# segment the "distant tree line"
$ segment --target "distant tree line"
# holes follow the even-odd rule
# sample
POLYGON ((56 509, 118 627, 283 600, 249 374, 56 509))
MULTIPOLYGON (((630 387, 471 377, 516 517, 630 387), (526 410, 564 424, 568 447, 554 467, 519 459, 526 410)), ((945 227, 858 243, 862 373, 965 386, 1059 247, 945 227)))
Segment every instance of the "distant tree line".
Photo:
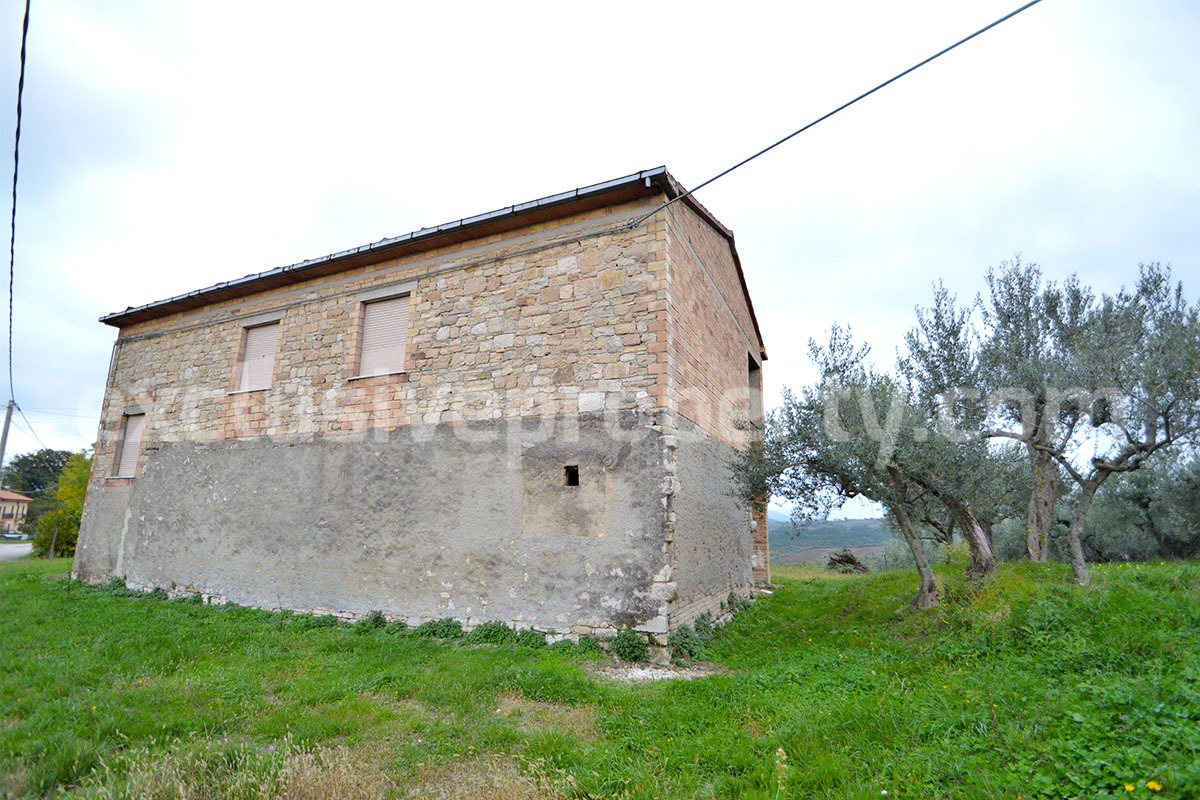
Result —
POLYGON ((739 458, 737 474, 747 499, 767 493, 795 502, 795 517, 816 519, 859 495, 880 503, 909 549, 921 580, 916 605, 937 604, 938 592, 925 543, 964 541, 969 550, 968 575, 981 576, 993 571, 998 557, 1023 557, 1040 562, 1056 556, 1069 561, 1079 584, 1090 582, 1089 561, 1150 556, 1185 557, 1200 551, 1195 489, 1200 470, 1195 454, 1200 422, 1200 306, 1190 305, 1167 267, 1142 264, 1134 288, 1098 296, 1073 276, 1061 284, 1045 280, 1038 267, 1017 260, 987 272, 988 293, 965 305, 938 283, 931 306, 916 308, 916 325, 905 335, 895 369, 881 370, 870 362, 870 347, 855 342, 848 327, 834 326, 826 343, 810 342, 810 352, 821 378, 796 393, 785 390, 782 406, 768 416, 755 443, 739 458))

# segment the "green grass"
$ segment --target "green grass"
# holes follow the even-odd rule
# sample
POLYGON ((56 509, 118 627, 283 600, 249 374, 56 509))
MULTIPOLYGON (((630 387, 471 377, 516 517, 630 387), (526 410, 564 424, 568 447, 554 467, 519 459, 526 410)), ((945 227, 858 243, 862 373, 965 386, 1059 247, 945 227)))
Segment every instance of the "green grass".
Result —
POLYGON ((558 649, 437 639, 386 628, 313 627, 306 617, 111 594, 45 577, 69 569, 65 561, 0 564, 0 795, 256 797, 284 795, 301 773, 339 796, 568 797, 881 798, 1079 797, 1200 797, 1200 565, 1188 564, 1097 565, 1094 587, 1075 588, 1062 565, 1005 565, 991 581, 972 587, 947 571, 943 607, 916 615, 904 609, 916 582, 909 571, 846 578, 810 568, 777 569, 778 590, 741 613, 704 650, 721 672, 700 680, 622 686, 592 675, 590 660, 558 649), (536 777, 515 795, 494 783, 472 793, 472 772, 536 777), (349 785, 365 775, 380 777, 366 789, 349 785))

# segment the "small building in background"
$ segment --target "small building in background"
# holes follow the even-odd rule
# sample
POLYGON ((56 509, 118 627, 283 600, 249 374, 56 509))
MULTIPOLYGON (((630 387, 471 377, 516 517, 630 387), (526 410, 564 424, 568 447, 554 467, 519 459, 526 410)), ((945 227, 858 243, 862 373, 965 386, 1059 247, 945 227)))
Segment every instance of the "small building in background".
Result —
POLYGON ((0 490, 0 534, 16 534, 27 515, 32 499, 18 493, 6 490, 0 490))
POLYGON ((731 233, 660 167, 221 284, 107 316, 102 321, 118 329, 75 563, 77 576, 95 582, 121 576, 132 586, 192 592, 245 605, 357 616, 375 610, 412 622, 452 616, 470 625, 490 619, 560 634, 606 634, 630 628, 661 637, 770 577, 765 504, 746 509, 735 497, 729 463, 761 416, 763 344, 731 233))

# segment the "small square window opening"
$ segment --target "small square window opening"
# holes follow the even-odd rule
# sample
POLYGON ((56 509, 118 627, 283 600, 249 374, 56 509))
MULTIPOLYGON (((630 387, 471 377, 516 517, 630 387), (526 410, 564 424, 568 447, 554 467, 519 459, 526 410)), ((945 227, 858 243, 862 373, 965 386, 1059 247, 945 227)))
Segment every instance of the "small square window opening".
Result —
POLYGON ((579 469, 578 465, 568 465, 564 467, 564 486, 573 487, 579 486, 579 469))

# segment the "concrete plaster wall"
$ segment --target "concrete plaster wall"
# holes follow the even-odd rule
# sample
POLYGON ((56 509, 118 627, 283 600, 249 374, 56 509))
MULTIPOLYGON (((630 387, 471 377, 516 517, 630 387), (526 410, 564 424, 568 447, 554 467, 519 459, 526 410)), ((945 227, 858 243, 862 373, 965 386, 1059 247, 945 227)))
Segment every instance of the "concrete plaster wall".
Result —
POLYGON ((653 576, 665 565, 663 513, 656 488, 662 481, 660 436, 651 414, 625 412, 564 418, 481 422, 469 425, 414 425, 359 437, 285 442, 264 438, 220 443, 164 443, 145 453, 143 471, 136 479, 113 481, 88 505, 75 566, 81 578, 97 581, 120 575, 132 585, 200 592, 249 606, 357 614, 376 609, 414 622, 449 616, 471 623, 490 619, 549 631, 582 633, 634 626, 660 612, 649 596, 653 576), (579 466, 579 487, 563 486, 565 465, 579 466))

